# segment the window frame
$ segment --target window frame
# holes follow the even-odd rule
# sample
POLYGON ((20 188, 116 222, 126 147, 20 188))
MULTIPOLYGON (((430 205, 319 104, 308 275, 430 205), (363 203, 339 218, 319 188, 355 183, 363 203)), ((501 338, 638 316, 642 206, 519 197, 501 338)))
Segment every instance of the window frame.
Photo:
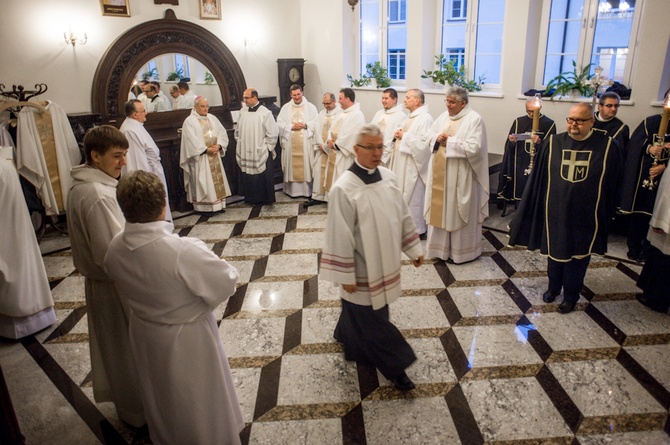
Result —
MULTIPOLYGON (((600 0, 580 0, 583 1, 579 41, 575 61, 579 70, 591 63, 591 58, 594 54, 596 25, 598 16, 600 0)), ((549 30, 552 0, 542 0, 542 11, 540 25, 540 36, 536 66, 535 85, 546 86, 545 79, 545 69, 549 36, 549 30)), ((631 84, 632 68, 634 64, 637 38, 639 33, 641 12, 644 0, 636 0, 635 10, 633 15, 628 45, 628 52, 623 77, 620 82, 630 88, 631 84)), ((568 67, 564 67, 564 71, 572 71, 572 66, 570 62, 568 67)), ((590 70, 593 75, 595 66, 590 70)))

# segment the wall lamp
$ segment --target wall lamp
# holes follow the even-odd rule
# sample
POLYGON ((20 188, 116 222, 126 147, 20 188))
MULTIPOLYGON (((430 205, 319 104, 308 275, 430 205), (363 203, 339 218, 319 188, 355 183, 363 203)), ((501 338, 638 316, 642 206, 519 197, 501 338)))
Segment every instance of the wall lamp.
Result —
POLYGON ((64 32, 63 34, 66 44, 70 44, 74 47, 78 43, 82 45, 84 45, 87 41, 87 34, 85 33, 83 34, 83 38, 79 36, 74 32, 70 30, 69 32, 64 32))

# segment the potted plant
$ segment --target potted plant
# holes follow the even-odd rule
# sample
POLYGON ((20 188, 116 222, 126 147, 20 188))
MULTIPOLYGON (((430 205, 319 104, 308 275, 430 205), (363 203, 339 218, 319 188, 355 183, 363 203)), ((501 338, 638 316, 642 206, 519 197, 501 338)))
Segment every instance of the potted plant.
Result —
POLYGON ((587 97, 593 95, 593 88, 590 79, 593 77, 590 73, 590 68, 593 64, 589 64, 580 70, 577 69, 576 62, 572 60, 573 70, 561 73, 549 81, 546 87, 547 91, 554 89, 551 95, 552 100, 557 95, 563 96, 574 95, 587 97))
POLYGON ((141 74, 142 79, 145 80, 155 79, 157 80, 159 75, 158 70, 156 66, 141 74))
POLYGON ((372 64, 366 64, 366 73, 368 78, 374 79, 377 88, 386 88, 391 86, 391 80, 388 76, 388 70, 380 64, 382 62, 377 61, 372 64))
POLYGON ((467 79, 464 66, 456 67, 456 59, 448 60, 444 54, 435 55, 437 70, 424 70, 421 78, 430 78, 434 83, 438 83, 442 85, 459 86, 469 91, 481 91, 485 78, 481 75, 478 80, 467 79))
POLYGON ((204 82, 206 85, 210 85, 214 82, 214 78, 212 74, 208 71, 205 74, 204 78, 204 82))
POLYGON ((350 83, 351 88, 352 87, 361 87, 370 85, 371 81, 371 78, 370 78, 365 75, 361 76, 361 78, 357 79, 353 78, 351 75, 347 75, 347 79, 350 83))
POLYGON ((172 72, 168 73, 166 80, 169 81, 176 81, 180 79, 183 75, 184 74, 184 70, 182 66, 180 66, 177 70, 172 72))

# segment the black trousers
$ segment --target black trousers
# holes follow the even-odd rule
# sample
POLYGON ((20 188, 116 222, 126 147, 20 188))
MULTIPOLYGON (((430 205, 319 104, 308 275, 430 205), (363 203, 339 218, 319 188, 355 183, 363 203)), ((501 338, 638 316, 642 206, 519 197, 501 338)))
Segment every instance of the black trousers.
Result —
POLYGON ((628 216, 628 224, 629 222, 627 241, 627 246, 630 253, 635 256, 642 254, 646 255, 650 245, 647 239, 651 215, 640 213, 633 213, 628 216))
POLYGON ((586 273, 590 260, 590 256, 580 259, 573 259, 567 262, 561 262, 548 258, 547 273, 549 280, 549 290, 554 294, 559 294, 562 288, 564 291, 564 301, 575 303, 579 300, 579 292, 583 286, 586 273))
POLYGON ((650 244, 647 259, 641 272, 637 284, 643 291, 643 295, 646 299, 650 307, 659 312, 667 313, 670 306, 670 290, 669 281, 667 276, 670 269, 670 255, 665 255, 658 249, 650 244))

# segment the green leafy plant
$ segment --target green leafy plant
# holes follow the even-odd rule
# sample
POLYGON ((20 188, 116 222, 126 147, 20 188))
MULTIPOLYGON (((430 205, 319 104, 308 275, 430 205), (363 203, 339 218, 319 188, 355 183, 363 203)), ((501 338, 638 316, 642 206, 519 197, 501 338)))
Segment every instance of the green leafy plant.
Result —
POLYGON ((481 91, 484 83, 485 77, 480 75, 477 80, 467 79, 464 66, 456 67, 456 59, 448 60, 444 54, 435 55, 437 70, 424 70, 421 77, 431 79, 434 83, 438 83, 444 85, 459 86, 469 91, 481 91))
POLYGON ((589 96, 593 95, 593 87, 591 84, 590 79, 594 76, 590 74, 591 63, 589 64, 582 69, 578 70, 576 63, 573 59, 572 64, 574 69, 571 71, 561 73, 549 81, 546 87, 547 91, 554 89, 551 98, 557 95, 565 96, 570 94, 574 90, 578 91, 581 96, 589 96))
POLYGON ((143 80, 156 79, 158 79, 159 74, 158 72, 158 68, 154 67, 143 73, 142 74, 141 76, 143 80))
POLYGON ((204 79, 204 81, 206 85, 210 85, 214 82, 214 78, 212 74, 211 73, 207 71, 205 74, 204 79))
POLYGON ((184 69, 181 65, 177 70, 169 73, 166 79, 168 81, 173 81, 178 80, 183 77, 184 73, 184 69))
POLYGON ((377 61, 372 64, 366 64, 366 73, 367 77, 376 79, 376 88, 386 88, 391 86, 391 80, 388 76, 388 72, 387 68, 383 67, 379 61, 377 61))
POLYGON ((366 76, 365 75, 358 79, 353 78, 351 75, 347 75, 347 79, 350 83, 351 88, 352 87, 359 87, 368 86, 371 82, 371 78, 366 76))

